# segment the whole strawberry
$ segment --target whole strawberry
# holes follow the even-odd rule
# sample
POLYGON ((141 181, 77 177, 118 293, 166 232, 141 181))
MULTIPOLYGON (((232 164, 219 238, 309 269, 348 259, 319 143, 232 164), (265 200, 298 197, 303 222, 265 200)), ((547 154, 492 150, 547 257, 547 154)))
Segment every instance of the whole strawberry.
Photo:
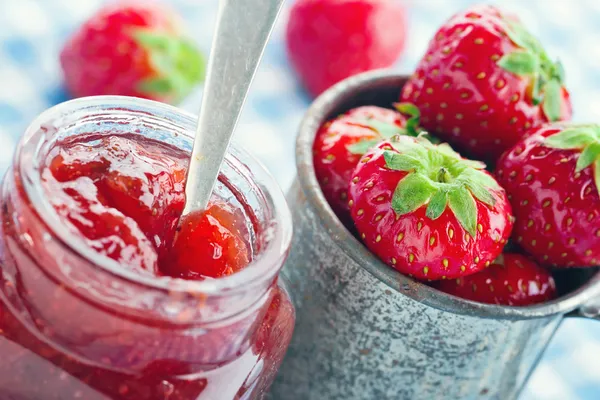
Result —
POLYGON ((345 223, 351 222, 348 205, 347 193, 348 185, 354 169, 361 157, 367 150, 383 140, 392 138, 393 136, 405 134, 417 136, 419 115, 416 107, 406 104, 398 104, 397 108, 410 117, 406 119, 399 111, 373 106, 362 106, 351 110, 323 124, 317 133, 313 146, 313 159, 316 176, 325 197, 328 202, 340 220, 345 223))
POLYGON ((509 253, 503 253, 489 267, 475 274, 453 280, 437 282, 435 287, 444 292, 458 297, 483 303, 513 306, 525 306, 540 303, 554 299, 556 295, 556 291, 554 279, 550 273, 522 255, 509 253))
POLYGON ((384 262, 403 273, 422 279, 434 280, 459 277, 474 273, 486 267, 500 254, 512 228, 511 208, 504 191, 484 169, 485 165, 480 162, 463 159, 446 144, 435 145, 420 137, 400 136, 394 141, 383 142, 365 154, 354 171, 348 194, 352 218, 365 245, 384 262))
POLYGON ((392 0, 298 0, 292 8, 287 25, 287 48, 290 60, 305 87, 312 95, 316 96, 337 82, 355 74, 379 68, 389 67, 396 61, 404 47, 406 33, 404 8, 398 1, 392 0))
POLYGON ((518 144, 500 158, 496 174, 500 182, 509 194, 516 218, 514 240, 540 263, 558 267, 588 267, 600 265, 600 125, 555 124, 542 127, 518 144))
POLYGON ((537 39, 530 34, 515 16, 506 14, 491 6, 477 6, 454 16, 437 31, 417 69, 404 88, 401 97, 402 101, 412 102, 421 110, 423 127, 447 141, 458 149, 479 158, 495 160, 502 152, 516 143, 528 129, 550 121, 568 120, 571 116, 571 106, 568 93, 564 86, 564 73, 560 62, 552 62, 537 39))
POLYGON ((113 3, 100 10, 81 26, 65 45, 60 55, 60 59, 67 88, 74 97, 98 95, 123 95, 140 97, 172 103, 180 102, 204 77, 204 59, 191 41, 180 33, 180 22, 174 11, 151 2, 129 1, 113 3))

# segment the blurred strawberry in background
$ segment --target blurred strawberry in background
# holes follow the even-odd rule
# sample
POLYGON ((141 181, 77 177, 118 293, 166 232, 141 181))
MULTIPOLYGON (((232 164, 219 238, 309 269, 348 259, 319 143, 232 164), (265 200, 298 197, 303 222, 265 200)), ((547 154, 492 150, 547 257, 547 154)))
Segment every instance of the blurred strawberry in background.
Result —
POLYGON ((189 94, 196 84, 202 81, 204 74, 204 58, 191 40, 182 33, 182 22, 174 10, 157 3, 139 0, 113 3, 99 10, 74 33, 65 45, 60 55, 60 59, 67 88, 72 96, 77 97, 96 95, 121 95, 141 97, 176 104, 189 94))
POLYGON ((398 58, 404 48, 406 33, 406 21, 404 7, 396 0, 298 0, 292 8, 287 27, 287 49, 290 60, 305 87, 311 95, 316 96, 337 82, 355 74, 375 69, 390 67, 398 58))

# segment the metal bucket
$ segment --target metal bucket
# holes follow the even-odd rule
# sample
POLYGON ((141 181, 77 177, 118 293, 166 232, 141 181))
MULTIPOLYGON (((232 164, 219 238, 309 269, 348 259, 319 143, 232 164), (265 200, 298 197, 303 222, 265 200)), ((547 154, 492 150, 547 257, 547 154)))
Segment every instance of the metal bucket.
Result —
POLYGON ((377 71, 356 76, 338 84, 319 97, 309 109, 300 127, 296 151, 298 176, 288 195, 294 222, 294 236, 291 253, 283 272, 290 285, 297 310, 296 329, 285 360, 272 390, 273 398, 282 400, 367 399, 429 400, 476 399, 510 400, 517 397, 564 317, 579 316, 599 318, 600 304, 591 304, 600 298, 600 275, 594 270, 570 270, 558 279, 563 295, 558 300, 535 306, 520 308, 480 304, 447 295, 397 272, 377 259, 340 223, 322 195, 313 170, 312 145, 319 126, 328 119, 355 106, 370 104, 389 106, 397 100, 407 77, 382 71, 377 71))

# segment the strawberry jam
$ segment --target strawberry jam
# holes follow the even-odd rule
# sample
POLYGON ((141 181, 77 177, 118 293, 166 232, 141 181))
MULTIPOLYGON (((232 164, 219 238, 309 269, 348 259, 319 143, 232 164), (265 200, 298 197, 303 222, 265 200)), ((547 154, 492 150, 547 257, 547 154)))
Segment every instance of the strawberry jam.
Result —
POLYGON ((187 164, 187 154, 149 140, 136 141, 132 138, 117 136, 95 137, 90 135, 84 142, 64 143, 51 151, 47 163, 49 167, 42 172, 42 180, 48 199, 66 223, 83 236, 90 247, 139 273, 155 276, 166 275, 188 279, 216 278, 239 271, 249 263, 248 229, 243 222, 244 215, 224 202, 209 205, 205 212, 195 212, 188 215, 179 224, 185 201, 184 186, 187 164))
POLYGON ((14 164, 4 179, 0 196, 2 226, 0 241, 0 399, 119 399, 218 400, 263 398, 290 342, 295 312, 286 291, 277 276, 288 250, 290 221, 281 195, 252 160, 229 157, 208 209, 181 217, 185 200, 184 189, 191 130, 195 120, 167 106, 136 100, 117 99, 131 108, 96 104, 98 112, 85 109, 85 116, 77 112, 89 99, 60 104, 53 113, 70 111, 71 124, 61 119, 48 124, 34 123, 19 146, 14 164), (148 106, 161 117, 147 117, 148 106), (135 106, 146 106, 142 113, 135 106))

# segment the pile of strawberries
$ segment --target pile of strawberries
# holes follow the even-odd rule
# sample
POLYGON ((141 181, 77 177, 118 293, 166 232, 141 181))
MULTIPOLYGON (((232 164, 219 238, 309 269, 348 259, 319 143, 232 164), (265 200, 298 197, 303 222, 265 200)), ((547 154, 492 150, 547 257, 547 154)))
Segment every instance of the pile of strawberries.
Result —
POLYGON ((578 125, 570 123, 571 107, 561 64, 550 59, 539 41, 528 32, 517 17, 490 6, 478 6, 455 15, 437 31, 417 69, 403 88, 398 102, 389 109, 372 106, 357 107, 324 124, 317 134, 313 147, 315 172, 325 197, 337 215, 375 255, 391 267, 448 293, 479 302, 523 306, 550 300, 557 296, 551 269, 578 267, 594 267, 600 264, 600 125, 578 125))

